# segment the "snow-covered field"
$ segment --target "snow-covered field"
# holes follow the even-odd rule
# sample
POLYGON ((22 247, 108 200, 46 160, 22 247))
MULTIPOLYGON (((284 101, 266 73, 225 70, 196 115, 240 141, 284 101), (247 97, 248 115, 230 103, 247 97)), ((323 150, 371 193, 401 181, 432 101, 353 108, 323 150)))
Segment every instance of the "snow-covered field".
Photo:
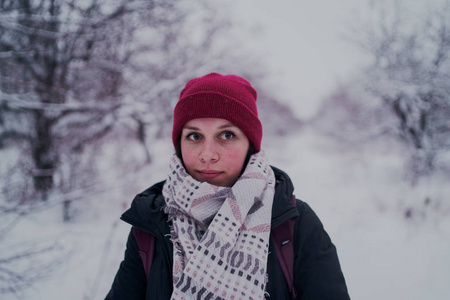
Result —
MULTIPOLYGON (((376 300, 381 299, 435 300, 450 299, 448 284, 450 277, 450 186, 443 176, 434 178, 427 183, 414 188, 401 179, 402 173, 401 149, 395 145, 380 144, 352 149, 336 148, 329 140, 311 129, 306 128, 293 135, 283 138, 269 138, 262 142, 272 164, 287 171, 295 184, 297 197, 309 203, 321 219, 336 246, 352 299, 376 300), (410 208, 412 218, 405 218, 406 208, 410 208), (427 196, 431 202, 425 204, 427 196)), ((92 299, 103 299, 109 288, 122 257, 130 226, 119 220, 120 215, 129 205, 134 195, 156 181, 164 179, 171 149, 169 140, 153 145, 154 163, 141 169, 130 163, 133 157, 139 157, 139 151, 133 152, 129 146, 122 150, 105 152, 102 166, 105 183, 96 191, 75 203, 75 220, 69 223, 61 222, 62 207, 58 205, 31 215, 17 224, 7 240, 0 247, 1 253, 12 252, 25 243, 35 243, 39 241, 58 241, 58 248, 47 255, 46 259, 60 261, 47 276, 19 295, 21 299, 63 299, 67 300, 92 299)), ((13 295, 2 295, 2 299, 18 299, 13 295)))

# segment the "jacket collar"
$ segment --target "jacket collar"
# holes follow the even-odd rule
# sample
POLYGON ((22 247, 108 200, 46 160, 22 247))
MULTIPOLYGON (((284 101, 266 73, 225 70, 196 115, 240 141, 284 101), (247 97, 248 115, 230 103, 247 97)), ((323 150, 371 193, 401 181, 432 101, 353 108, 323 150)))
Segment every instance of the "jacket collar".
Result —
POLYGON ((276 227, 284 222, 289 219, 296 219, 299 215, 298 211, 291 201, 292 197, 296 197, 293 195, 294 187, 290 178, 285 172, 275 167, 271 166, 274 172, 276 181, 274 200, 272 208, 272 217, 271 226, 272 228, 276 227))
MULTIPOLYGON (((126 222, 141 229, 154 234, 167 226, 167 215, 163 213, 163 209, 165 202, 162 195, 162 191, 165 181, 161 181, 143 192, 137 195, 134 199, 130 208, 122 215, 121 219, 126 222)), ((276 182, 274 201, 272 208, 272 215, 271 228, 276 227, 289 219, 293 219, 299 216, 297 209, 291 202, 293 195, 294 187, 288 175, 279 169, 271 166, 275 174, 276 182)))

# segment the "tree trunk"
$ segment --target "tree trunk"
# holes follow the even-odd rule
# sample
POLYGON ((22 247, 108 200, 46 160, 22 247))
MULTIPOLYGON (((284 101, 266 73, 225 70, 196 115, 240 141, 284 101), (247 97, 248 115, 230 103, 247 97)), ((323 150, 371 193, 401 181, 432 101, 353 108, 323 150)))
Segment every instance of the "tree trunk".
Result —
POLYGON ((63 221, 66 222, 70 222, 72 219, 71 200, 65 200, 63 204, 63 221))
POLYGON ((31 145, 32 149, 32 154, 34 165, 33 179, 35 191, 37 192, 39 198, 46 200, 54 184, 53 178, 54 170, 57 164, 57 155, 54 150, 51 128, 52 120, 45 116, 45 112, 41 111, 36 111, 34 114, 34 120, 36 137, 31 145))

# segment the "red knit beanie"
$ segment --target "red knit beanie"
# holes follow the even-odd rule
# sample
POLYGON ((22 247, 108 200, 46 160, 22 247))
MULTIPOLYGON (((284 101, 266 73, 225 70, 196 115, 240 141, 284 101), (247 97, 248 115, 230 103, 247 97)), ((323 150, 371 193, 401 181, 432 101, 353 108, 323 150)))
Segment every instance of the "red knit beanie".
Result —
POLYGON ((177 147, 178 140, 183 127, 188 121, 198 118, 220 118, 228 120, 237 126, 244 132, 254 148, 256 153, 260 151, 262 135, 262 126, 259 119, 256 105, 257 93, 248 81, 236 75, 221 75, 217 73, 209 73, 211 74, 189 80, 180 94, 180 98, 174 110, 174 118, 172 136, 174 146, 177 147))

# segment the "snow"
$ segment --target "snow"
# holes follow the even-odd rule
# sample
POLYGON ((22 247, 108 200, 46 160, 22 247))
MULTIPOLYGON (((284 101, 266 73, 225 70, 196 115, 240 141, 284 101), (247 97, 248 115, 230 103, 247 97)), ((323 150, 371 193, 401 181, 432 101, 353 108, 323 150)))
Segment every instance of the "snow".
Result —
POLYGON ((445 176, 414 189, 402 179, 402 149, 394 144, 378 145, 374 148, 348 149, 343 153, 328 140, 311 131, 280 143, 280 149, 290 149, 282 152, 277 148, 272 148, 271 156, 276 158, 278 165, 288 171, 297 187, 296 195, 308 202, 320 217, 337 247, 342 267, 347 281, 350 294, 353 299, 446 299, 450 294, 446 288, 450 272, 450 243, 449 238, 450 228, 448 218, 449 207, 445 202, 450 194, 449 188, 445 186, 445 176), (438 202, 440 206, 422 210, 409 220, 405 218, 404 212, 407 207, 412 206, 419 210, 426 196, 438 202), (293 155, 299 159, 292 160, 293 155))
MULTIPOLYGON (((401 148, 391 144, 357 149, 345 149, 334 147, 331 141, 310 127, 305 128, 289 137, 270 137, 262 142, 271 164, 283 169, 289 173, 296 187, 295 194, 310 204, 322 221, 336 246, 352 299, 447 299, 450 295, 447 287, 450 276, 450 234, 449 210, 444 201, 450 194, 449 188, 443 184, 444 177, 436 178, 434 188, 430 183, 413 189, 402 179, 401 148), (405 218, 404 209, 409 204, 418 206, 425 194, 435 201, 442 200, 439 208, 430 209, 410 219, 405 218)), ((119 219, 120 214, 129 206, 134 195, 157 181, 164 179, 171 150, 170 140, 166 139, 155 144, 152 154, 154 163, 124 174, 120 169, 121 163, 115 163, 114 157, 121 156, 110 148, 104 154, 102 164, 105 188, 75 203, 76 217, 71 223, 62 223, 61 204, 31 215, 21 221, 14 229, 13 238, 2 245, 1 249, 13 249, 17 243, 42 241, 58 243, 58 250, 47 253, 45 260, 61 261, 48 275, 25 291, 20 299, 102 299, 107 293, 124 253, 126 240, 130 227, 119 219)), ((137 161, 145 159, 137 147, 130 147, 128 165, 133 157, 137 161)), ((2 295, 2 299, 17 299, 12 295, 2 295)))

